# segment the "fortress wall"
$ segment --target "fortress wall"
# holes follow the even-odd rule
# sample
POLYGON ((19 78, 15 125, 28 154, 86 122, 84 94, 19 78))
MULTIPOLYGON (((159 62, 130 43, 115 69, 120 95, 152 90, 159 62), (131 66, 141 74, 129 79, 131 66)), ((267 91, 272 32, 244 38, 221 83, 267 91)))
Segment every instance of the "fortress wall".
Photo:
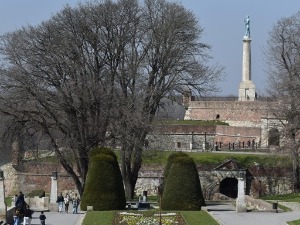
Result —
POLYGON ((256 101, 252 102, 232 101, 191 101, 185 115, 185 120, 216 120, 216 119, 227 122, 231 125, 238 126, 248 126, 246 125, 255 126, 259 126, 261 118, 267 116, 267 107, 266 102, 260 102, 256 101))
POLYGON ((239 146, 249 147, 247 142, 251 141, 251 145, 254 139, 255 146, 259 146, 261 142, 260 138, 261 136, 261 127, 238 127, 221 125, 215 126, 210 126, 204 127, 193 125, 170 125, 166 126, 161 126, 156 128, 152 133, 147 136, 149 143, 149 149, 170 150, 203 150, 203 144, 206 140, 207 144, 206 149, 209 150, 214 146, 216 142, 222 142, 221 147, 218 144, 219 148, 228 148, 230 143, 231 144, 235 143, 235 147, 239 146))
MULTIPOLYGON (((70 177, 66 175, 62 168, 53 167, 53 165, 46 165, 40 162, 33 163, 31 162, 25 162, 23 166, 24 166, 22 171, 16 171, 11 165, 11 164, 1 168, 4 172, 5 180, 4 180, 6 189, 5 196, 8 196, 16 194, 21 190, 26 196, 31 190, 44 189, 48 193, 50 192, 51 182, 51 174, 54 168, 58 168, 58 192, 63 192, 67 190, 70 192, 76 191, 75 185, 70 177), (41 171, 37 174, 30 173, 25 171, 35 171, 38 169, 41 171)), ((276 171, 270 170, 261 174, 259 173, 252 172, 250 177, 247 180, 247 187, 249 187, 249 194, 252 196, 257 196, 263 194, 277 194, 290 193, 292 188, 290 181, 287 177, 286 173, 282 174, 281 170, 276 171)), ((144 191, 148 191, 148 195, 155 195, 158 184, 163 175, 163 166, 150 167, 148 166, 143 166, 140 171, 136 186, 136 194, 140 194, 144 191)), ((237 177, 236 171, 228 171, 220 172, 212 170, 210 171, 198 169, 201 184, 203 193, 206 199, 210 199, 215 192, 219 192, 220 182, 227 177, 237 177)))
POLYGON ((226 134, 230 136, 236 135, 245 136, 260 136, 260 128, 252 127, 247 127, 247 129, 244 128, 246 127, 241 127, 223 126, 219 125, 217 126, 216 127, 216 133, 219 134, 226 134))
POLYGON ((252 144, 253 139, 255 143, 255 147, 257 144, 259 147, 261 140, 260 141, 261 133, 261 129, 257 127, 247 127, 245 130, 245 127, 241 127, 223 126, 217 126, 216 129, 216 133, 215 142, 222 142, 223 144, 234 143, 238 146, 239 142, 241 147, 243 142, 245 143, 244 147, 250 140, 252 144))
POLYGON ((208 133, 215 133, 216 131, 216 127, 214 126, 208 126, 190 125, 156 125, 153 130, 152 133, 167 134, 165 133, 172 134, 183 134, 200 133, 204 134, 205 132, 208 133))
POLYGON ((75 184, 71 178, 59 164, 48 162, 28 161, 24 161, 21 166, 16 169, 11 165, 13 164, 8 164, 2 168, 4 172, 5 180, 6 192, 6 196, 18 194, 21 190, 25 195, 33 190, 42 189, 46 191, 44 192, 50 193, 51 181, 52 172, 57 170, 58 174, 57 182, 58 180, 58 192, 64 192, 65 190, 76 191, 75 184))

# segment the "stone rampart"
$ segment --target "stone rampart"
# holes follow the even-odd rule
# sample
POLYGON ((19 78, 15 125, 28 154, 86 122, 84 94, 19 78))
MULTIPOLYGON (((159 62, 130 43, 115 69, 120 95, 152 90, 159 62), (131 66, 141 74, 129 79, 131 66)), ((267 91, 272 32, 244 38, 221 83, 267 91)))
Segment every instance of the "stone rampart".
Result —
POLYGON ((216 129, 215 142, 221 142, 225 144, 231 143, 235 143, 236 147, 240 146, 240 148, 242 148, 244 142, 244 147, 246 147, 245 144, 246 146, 250 140, 251 144, 254 139, 255 145, 256 146, 260 146, 261 129, 256 127, 247 127, 247 129, 244 128, 246 127, 225 126, 216 126, 216 129))
POLYGON ((234 144, 236 148, 251 148, 254 141, 254 147, 259 147, 260 145, 261 129, 256 127, 248 127, 246 130, 245 127, 225 126, 226 125, 209 126, 187 125, 167 125, 165 126, 157 126, 148 137, 149 147, 150 149, 183 151, 186 150, 204 150, 203 144, 206 140, 205 150, 214 150, 215 143, 221 151, 222 147, 223 148, 227 149, 234 144), (251 141, 251 145, 247 144, 251 141))
POLYGON ((263 117, 267 117, 268 113, 267 102, 255 101, 248 102, 246 101, 190 101, 189 106, 186 113, 184 120, 220 120, 226 122, 228 122, 230 126, 239 126, 256 127, 260 127, 261 119, 263 117))
MULTIPOLYGON (((246 193, 252 196, 257 197, 268 194, 282 194, 291 192, 291 183, 285 174, 268 174, 264 173, 263 175, 253 174, 247 178, 246 185, 246 193)), ((32 174, 28 174, 22 173, 21 177, 19 172, 13 175, 22 179, 16 179, 12 177, 5 176, 8 172, 4 169, 5 178, 4 182, 6 187, 12 186, 19 187, 22 192, 26 194, 33 190, 42 189, 49 193, 51 185, 51 174, 54 168, 48 167, 44 167, 43 174, 36 175, 32 174), (13 183, 15 184, 8 184, 13 183)), ((215 193, 220 192, 220 184, 223 179, 228 178, 238 178, 238 171, 217 171, 213 170, 209 171, 205 171, 199 170, 199 176, 203 192, 205 199, 211 199, 215 193)), ((136 185, 136 194, 138 195, 143 193, 143 191, 147 191, 149 195, 156 195, 157 191, 157 187, 162 180, 163 167, 149 168, 151 167, 143 167, 140 172, 136 185)), ((71 178, 65 174, 63 176, 58 173, 58 191, 63 192, 67 191, 71 194, 77 190, 71 178)), ((5 195, 8 196, 16 194, 16 190, 6 189, 5 195)), ((34 165, 29 163, 28 165, 23 165, 28 169, 35 170, 34 165)), ((41 203, 46 206, 43 201, 40 203, 34 202, 33 198, 32 206, 34 207, 41 203)), ((14 168, 10 166, 10 174, 14 174, 13 172, 14 168)))

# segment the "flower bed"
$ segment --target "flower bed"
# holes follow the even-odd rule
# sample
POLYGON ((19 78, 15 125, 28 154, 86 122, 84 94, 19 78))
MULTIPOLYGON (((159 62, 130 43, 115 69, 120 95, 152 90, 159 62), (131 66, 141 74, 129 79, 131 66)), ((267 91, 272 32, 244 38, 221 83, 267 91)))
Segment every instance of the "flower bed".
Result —
MULTIPOLYGON (((118 212, 120 213, 116 213, 114 224, 115 225, 159 225, 160 215, 161 214, 153 214, 152 216, 146 215, 146 216, 142 213, 138 213, 118 212)), ((179 213, 162 213, 161 216, 161 225, 186 225, 182 217, 179 213)))

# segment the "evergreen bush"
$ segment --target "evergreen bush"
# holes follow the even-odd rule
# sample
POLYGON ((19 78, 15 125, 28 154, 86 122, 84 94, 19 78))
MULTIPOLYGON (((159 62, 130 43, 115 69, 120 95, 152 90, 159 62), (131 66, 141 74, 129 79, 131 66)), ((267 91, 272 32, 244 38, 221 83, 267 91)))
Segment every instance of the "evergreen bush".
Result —
POLYGON ((125 193, 122 178, 120 169, 117 161, 115 157, 110 154, 99 153, 101 154, 95 154, 90 160, 89 168, 86 181, 86 184, 80 205, 81 209, 85 211, 88 206, 93 206, 93 210, 97 211, 114 210, 121 210, 125 209, 126 203, 125 193))
POLYGON ((172 165, 172 164, 176 158, 181 157, 189 157, 188 154, 187 154, 183 152, 175 152, 170 154, 167 160, 167 164, 166 164, 163 174, 163 178, 164 176, 162 191, 164 188, 165 184, 168 177, 169 172, 172 165))
POLYGON ((162 200, 162 210, 183 210, 188 211, 197 210, 201 210, 201 206, 205 204, 201 188, 198 172, 194 160, 190 157, 185 156, 181 157, 175 157, 172 164, 167 177, 163 193, 162 200))
POLYGON ((41 189, 36 189, 38 190, 33 190, 25 196, 28 197, 32 197, 39 196, 40 198, 45 197, 45 190, 41 189))
POLYGON ((96 155, 103 154, 111 155, 113 157, 117 160, 117 157, 115 153, 110 148, 106 147, 95 147, 91 149, 88 154, 89 158, 90 159, 96 155))

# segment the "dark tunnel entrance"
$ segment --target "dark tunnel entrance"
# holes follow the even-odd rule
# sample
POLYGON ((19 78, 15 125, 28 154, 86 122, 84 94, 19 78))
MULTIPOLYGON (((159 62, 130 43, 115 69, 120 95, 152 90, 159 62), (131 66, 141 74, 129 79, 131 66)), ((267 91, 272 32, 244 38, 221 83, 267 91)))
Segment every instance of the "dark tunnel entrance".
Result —
POLYGON ((225 195, 231 198, 237 198, 238 190, 238 180, 235 178, 226 178, 222 180, 220 184, 220 193, 225 195))

